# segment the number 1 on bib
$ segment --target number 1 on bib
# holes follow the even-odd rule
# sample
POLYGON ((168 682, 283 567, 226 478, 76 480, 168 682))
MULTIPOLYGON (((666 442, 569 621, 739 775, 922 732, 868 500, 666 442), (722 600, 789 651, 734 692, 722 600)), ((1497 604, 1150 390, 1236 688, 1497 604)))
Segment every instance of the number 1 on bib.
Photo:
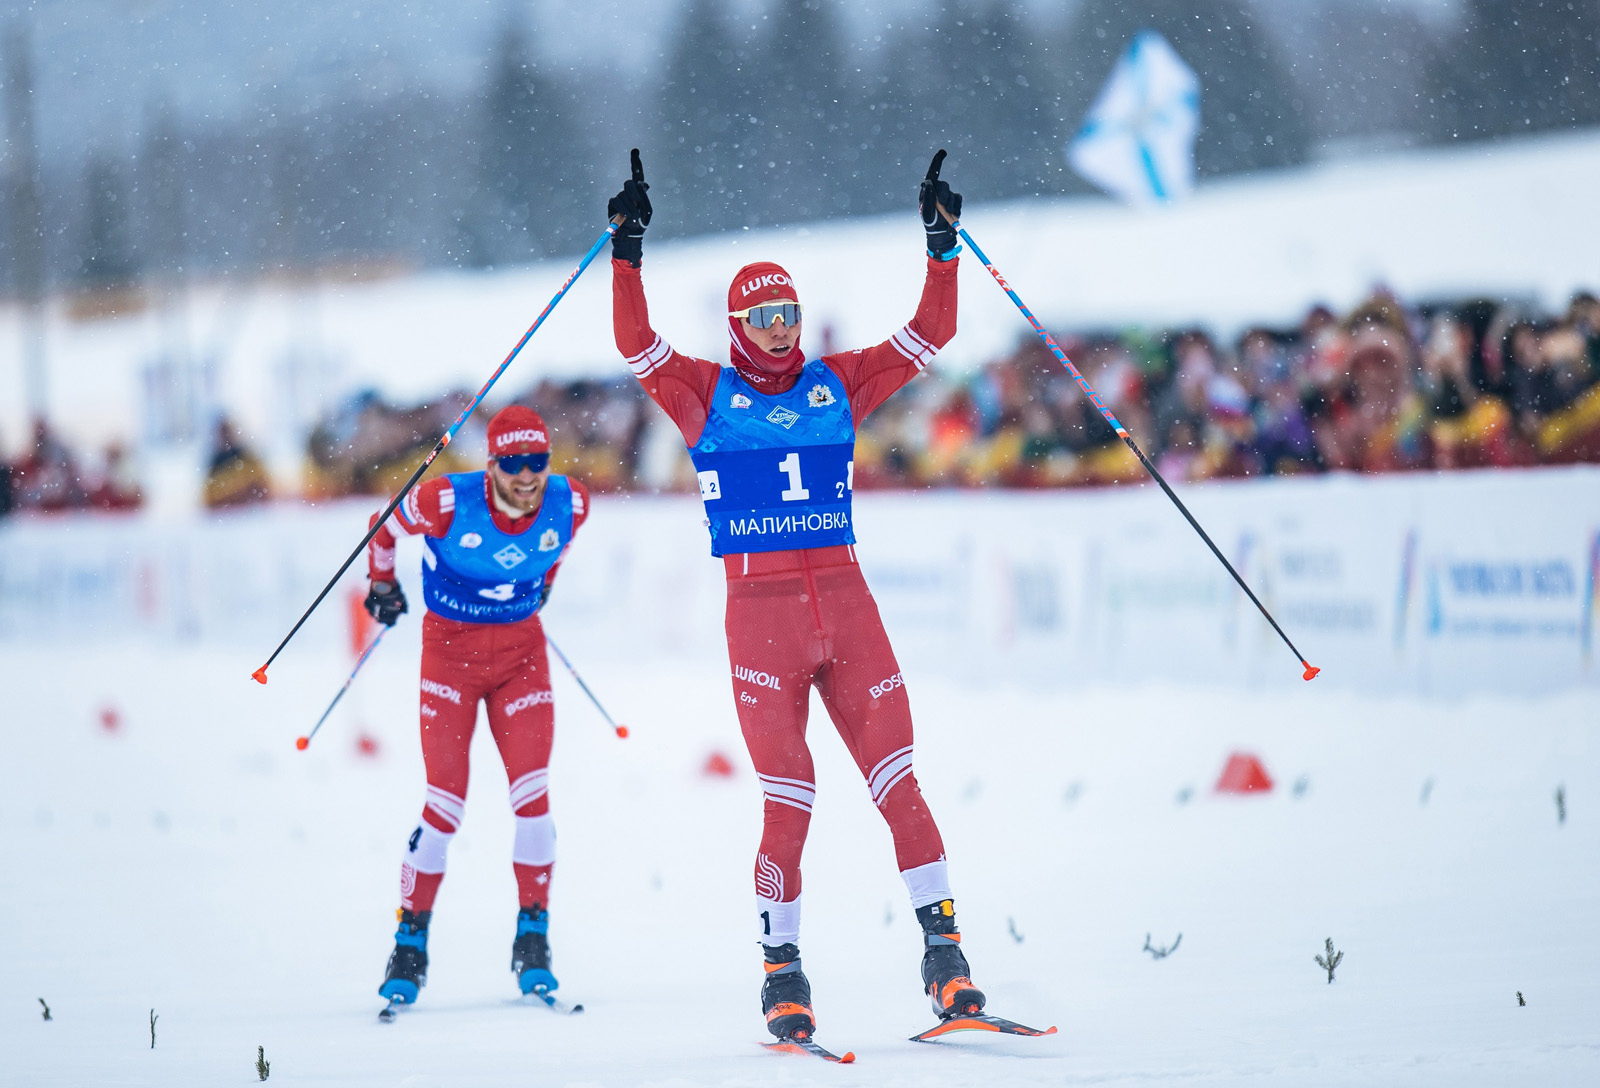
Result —
POLYGON ((809 499, 810 495, 809 490, 803 486, 798 452, 790 452, 778 465, 779 470, 788 476, 789 487, 783 491, 781 496, 784 501, 800 501, 809 499))

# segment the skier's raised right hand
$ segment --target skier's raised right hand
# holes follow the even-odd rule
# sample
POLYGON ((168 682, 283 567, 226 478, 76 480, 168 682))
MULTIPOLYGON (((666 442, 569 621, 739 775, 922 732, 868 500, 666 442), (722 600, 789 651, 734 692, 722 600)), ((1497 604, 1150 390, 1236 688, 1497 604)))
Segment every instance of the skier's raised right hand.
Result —
POLYGON ((631 178, 625 182, 621 191, 608 202, 607 217, 614 219, 620 215, 623 219, 612 238, 613 258, 627 261, 638 268, 642 263, 642 239, 652 216, 653 210, 647 194, 650 185, 646 184, 638 148, 631 151, 631 178))
POLYGON ((397 582, 372 581, 364 605, 371 616, 378 622, 390 627, 394 626, 400 615, 406 613, 408 608, 404 594, 397 582))

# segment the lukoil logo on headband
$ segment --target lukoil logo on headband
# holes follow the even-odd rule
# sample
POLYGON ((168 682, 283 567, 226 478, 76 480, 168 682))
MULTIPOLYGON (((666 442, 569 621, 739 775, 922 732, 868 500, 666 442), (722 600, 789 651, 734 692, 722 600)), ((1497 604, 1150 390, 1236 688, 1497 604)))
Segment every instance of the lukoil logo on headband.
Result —
POLYGON ((528 429, 523 429, 505 433, 496 437, 497 448, 503 448, 507 446, 523 442, 547 442, 547 436, 543 431, 528 429))
POLYGON ((748 281, 742 285, 742 295, 746 297, 761 288, 775 285, 792 286, 792 283, 788 276, 780 273, 769 273, 748 281))

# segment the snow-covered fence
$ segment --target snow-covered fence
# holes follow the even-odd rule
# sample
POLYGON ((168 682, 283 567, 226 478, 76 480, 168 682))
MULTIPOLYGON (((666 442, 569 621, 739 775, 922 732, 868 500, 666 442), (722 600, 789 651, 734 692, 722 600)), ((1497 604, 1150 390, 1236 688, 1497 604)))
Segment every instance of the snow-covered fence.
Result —
MULTIPOLYGON (((1600 683, 1593 657, 1597 570, 1600 566, 1600 467, 1524 471, 1293 479, 1186 487, 1185 500, 1322 674, 1317 685, 1438 695, 1469 691, 1524 693, 1600 683)), ((979 683, 1070 684, 1159 680, 1268 685, 1302 684, 1293 659, 1164 497, 1146 487, 1072 493, 952 492, 859 495, 857 502, 858 552, 904 666, 961 675, 979 683)), ((14 519, 0 527, 0 640, 171 639, 270 649, 365 528, 370 502, 171 519, 100 516, 14 519)), ((565 566, 546 618, 571 651, 587 658, 723 655, 721 564, 709 558, 697 500, 602 495, 565 566)), ((344 651, 346 610, 331 601, 299 637, 294 652, 344 651)), ((419 549, 404 541, 400 567, 415 600, 419 549)))

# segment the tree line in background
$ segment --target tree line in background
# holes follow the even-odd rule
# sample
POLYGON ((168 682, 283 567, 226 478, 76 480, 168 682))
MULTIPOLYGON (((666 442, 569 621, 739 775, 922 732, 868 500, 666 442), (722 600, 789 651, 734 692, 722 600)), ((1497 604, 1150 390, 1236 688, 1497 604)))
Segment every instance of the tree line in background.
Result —
MULTIPOLYGON (((465 96, 419 86, 377 98, 346 97, 299 110, 268 105, 231 124, 191 122, 152 102, 135 146, 90 148, 70 164, 41 167, 11 142, 0 232, 6 288, 16 293, 31 259, 50 283, 105 288, 164 273, 244 273, 380 260, 431 266, 489 267, 581 250, 599 229, 604 199, 624 174, 627 146, 641 146, 657 197, 657 237, 906 209, 932 149, 951 149, 950 173, 972 201, 1086 191, 1066 167, 1062 149, 1129 40, 1146 27, 1162 32, 1202 77, 1202 126, 1195 156, 1202 177, 1293 165, 1347 147, 1440 144, 1600 123, 1600 5, 1559 0, 1463 0, 1455 23, 1437 26, 1382 0, 1326 1, 1292 23, 1274 6, 1240 0, 1081 0, 1061 22, 1040 21, 1014 0, 940 0, 922 17, 851 42, 837 0, 772 0, 758 18, 738 17, 728 0, 688 0, 667 40, 628 46, 661 52, 657 78, 629 83, 610 71, 560 71, 543 64, 523 20, 507 20, 492 43, 481 87, 465 96)), ((11 71, 9 132, 17 133, 21 96, 11 71)))

